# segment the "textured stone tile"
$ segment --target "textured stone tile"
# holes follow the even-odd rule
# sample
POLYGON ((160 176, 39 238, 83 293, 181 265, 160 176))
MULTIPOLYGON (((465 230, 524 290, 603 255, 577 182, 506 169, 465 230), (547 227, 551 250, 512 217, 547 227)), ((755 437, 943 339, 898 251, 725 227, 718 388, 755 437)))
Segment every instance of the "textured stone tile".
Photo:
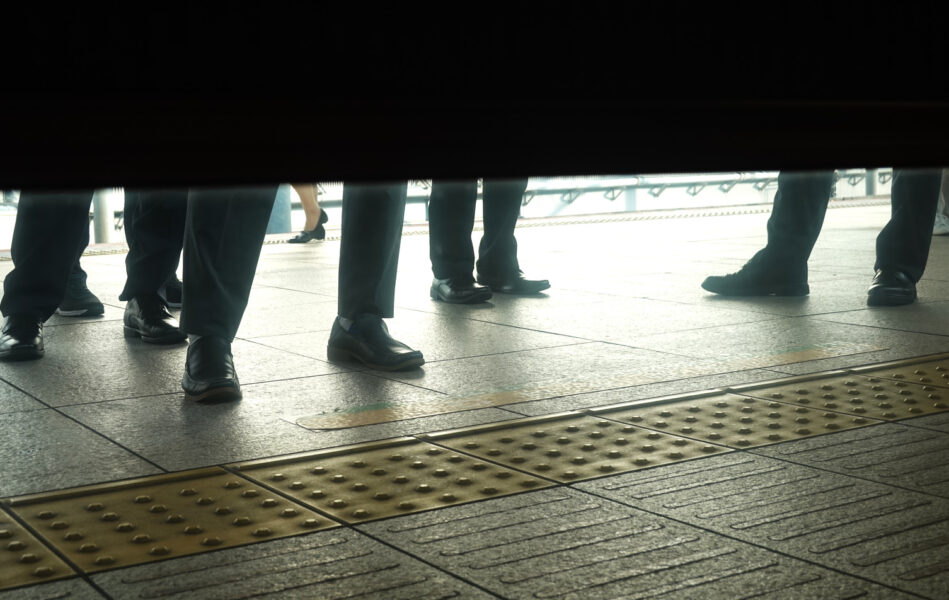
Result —
POLYGON ((0 414, 42 409, 47 407, 46 406, 17 389, 5 383, 0 382, 0 414))
POLYGON ((104 314, 99 316, 92 316, 88 317, 84 316, 75 317, 56 314, 52 315, 48 321, 44 324, 46 328, 63 325, 77 325, 107 321, 113 322, 123 320, 125 303, 117 299, 111 304, 100 298, 103 302, 105 310, 104 314))
POLYGON ((576 485, 580 488, 719 533, 927 597, 941 597, 949 584, 949 572, 945 560, 949 546, 949 503, 944 499, 746 453, 736 453, 576 485))
POLYGON ((619 388, 522 403, 506 405, 505 409, 529 416, 537 416, 559 412, 594 408, 638 400, 710 390, 728 386, 761 381, 768 381, 781 377, 777 372, 765 370, 749 370, 661 382, 637 386, 619 388))
POLYGON ((639 340, 637 347, 688 356, 703 357, 713 356, 720 362, 740 368, 769 368, 787 373, 813 372, 941 352, 949 348, 949 337, 899 332, 871 327, 833 323, 818 317, 798 317, 652 336, 639 340))
POLYGON ((802 440, 756 449, 755 453, 926 493, 949 498, 949 463, 933 457, 949 456, 949 434, 907 427, 896 424, 885 424, 837 434, 802 440))
POLYGON ((427 364, 418 372, 389 374, 385 376, 449 394, 461 402, 484 401, 498 405, 595 391, 725 372, 730 369, 715 360, 690 358, 602 343, 589 343, 567 346, 501 354, 427 364))
POLYGON ((932 429, 949 433, 949 413, 944 413, 904 420, 901 424, 912 427, 918 427, 932 429))
MULTIPOLYGON (((124 338, 120 324, 114 322, 51 327, 46 334, 47 355, 40 360, 14 363, 0 363, 0 376, 51 406, 58 406, 165 393, 179 393, 187 348, 187 344, 171 345, 144 344, 141 340, 124 338)), ((324 362, 289 354, 237 339, 233 345, 234 359, 242 384, 339 372, 344 370, 324 362)))
POLYGON ((560 488, 363 525, 359 529, 506 598, 553 598, 576 599, 649 597, 665 595, 700 598, 750 596, 755 594, 800 597, 859 595, 884 598, 893 591, 668 520, 569 489, 560 488))
POLYGON ((325 347, 328 335, 312 333, 329 330, 337 314, 337 303, 335 299, 325 299, 318 301, 311 301, 290 306, 279 304, 268 304, 258 303, 254 306, 249 305, 236 336, 243 339, 292 334, 312 334, 312 342, 315 346, 324 348, 323 358, 325 358, 325 347))
POLYGON ((943 301, 918 302, 910 306, 892 307, 878 307, 837 313, 830 315, 823 315, 823 319, 828 321, 881 328, 907 332, 944 335, 949 337, 949 320, 947 316, 949 312, 949 302, 943 301))
POLYGON ((100 600, 107 597, 102 595, 86 582, 78 579, 72 579, 27 587, 19 588, 0 593, 0 600, 100 600))
POLYGON ((0 496, 20 495, 130 477, 153 474, 161 471, 126 450, 56 412, 47 409, 0 415, 0 454, 3 476, 0 480, 0 496))
POLYGON ((179 395, 154 396, 67 407, 64 412, 171 471, 253 459, 427 431, 427 427, 463 426, 512 418, 514 414, 497 410, 487 412, 471 411, 431 419, 401 420, 398 407, 443 398, 440 394, 364 374, 353 373, 242 386, 244 397, 240 402, 221 404, 194 403, 179 395), (359 411, 377 409, 380 397, 392 404, 387 420, 397 422, 368 428, 350 428, 359 424, 359 411), (325 414, 331 417, 325 421, 339 430, 335 431, 311 431, 295 423, 325 414))
POLYGON ((486 599, 491 596, 464 582, 354 531, 338 530, 331 531, 136 567, 94 576, 94 582, 113 597, 154 597, 204 600, 248 598, 328 599, 361 598, 376 598, 380 600, 457 598, 486 599))

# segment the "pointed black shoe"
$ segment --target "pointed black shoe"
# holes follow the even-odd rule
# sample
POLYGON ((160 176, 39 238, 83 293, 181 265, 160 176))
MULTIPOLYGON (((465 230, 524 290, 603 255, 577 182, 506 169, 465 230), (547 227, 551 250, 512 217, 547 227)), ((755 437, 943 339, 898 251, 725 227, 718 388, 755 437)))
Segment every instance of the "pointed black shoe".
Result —
POLYGON ((189 399, 197 401, 225 401, 241 399, 242 395, 233 360, 230 343, 222 338, 213 336, 202 336, 188 347, 185 370, 181 385, 189 399))
POLYGON ((41 358, 45 353, 42 330, 44 325, 34 317, 19 315, 11 315, 5 319, 0 336, 0 360, 8 361, 31 360, 41 358))
POLYGON ((385 371, 399 371, 417 368, 425 364, 422 352, 414 350, 390 336, 387 327, 382 319, 376 315, 364 314, 358 317, 348 332, 341 326, 338 317, 334 322, 327 347, 327 355, 330 361, 336 362, 347 361, 358 361, 373 369, 385 371))
POLYGON ((492 297, 492 293, 489 288, 477 285, 472 282, 465 284, 460 284, 456 280, 448 279, 434 279, 430 289, 430 295, 432 299, 449 303, 462 304, 468 304, 484 302, 488 300, 492 297))
POLYGON ((550 288, 549 280, 533 280, 525 278, 522 272, 518 270, 506 276, 496 276, 485 274, 479 272, 477 278, 477 283, 488 287, 492 292, 515 295, 533 295, 550 288))
POLYGON ((883 268, 876 271, 868 291, 867 304, 871 306, 897 306, 911 304, 917 300, 917 292, 915 284, 910 277, 901 271, 894 269, 883 268))
POLYGON ((783 264, 777 261, 768 259, 762 250, 757 253, 737 272, 722 276, 708 276, 701 285, 703 289, 719 295, 741 297, 766 296, 787 296, 794 297, 809 295, 809 287, 807 281, 807 267, 806 262, 802 264, 783 264))
POLYGON ((164 300, 156 294, 133 297, 127 304, 124 315, 124 332, 126 337, 140 337, 144 342, 158 344, 170 344, 183 342, 187 336, 182 332, 176 319, 169 313, 164 300))

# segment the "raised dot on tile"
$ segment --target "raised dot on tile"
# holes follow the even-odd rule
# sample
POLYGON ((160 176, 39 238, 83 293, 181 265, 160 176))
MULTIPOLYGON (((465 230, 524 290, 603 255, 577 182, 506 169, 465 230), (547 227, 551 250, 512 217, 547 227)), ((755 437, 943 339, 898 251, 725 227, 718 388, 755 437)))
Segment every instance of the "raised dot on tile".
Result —
POLYGON ((235 518, 232 522, 233 525, 240 527, 246 526, 252 523, 250 518, 245 516, 240 516, 235 518))
POLYGON ((84 536, 81 532, 69 532, 64 536, 64 540, 72 542, 83 540, 84 536))
POLYGON ((38 562, 40 560, 38 556, 32 553, 27 553, 20 556, 19 562, 27 564, 32 563, 38 562))
POLYGON ((401 475, 394 478, 392 482, 399 484, 404 484, 408 482, 409 481, 408 477, 404 476, 405 475, 401 475))
POLYGON ((116 526, 115 530, 119 532, 129 532, 134 530, 135 526, 131 523, 127 522, 123 522, 116 526))
POLYGON ((97 512, 105 509, 103 504, 98 502, 94 502, 87 505, 84 509, 90 512, 97 512))
POLYGON ((367 518, 371 516, 371 514, 368 510, 364 509, 358 509, 353 511, 352 515, 356 518, 363 519, 367 518))
POLYGON ((231 514, 232 510, 230 507, 226 506, 223 506, 215 508, 214 513, 220 516, 231 514))
POLYGON ((355 483, 352 487, 351 489, 358 492, 365 491, 369 489, 368 485, 364 483, 355 483))
POLYGON ((225 483, 224 486, 225 489, 235 489, 241 487, 241 482, 232 480, 225 483))
POLYGON ((131 542, 138 544, 143 544, 152 541, 151 535, 143 534, 139 534, 132 537, 131 542))
POLYGON ((260 502, 260 506, 266 508, 271 508, 275 507, 279 505, 279 503, 276 499, 268 498, 260 502))
POLYGON ((197 495, 198 491, 192 488, 185 488, 179 491, 179 496, 192 496, 197 495))
POLYGON ((347 479, 344 475, 340 474, 335 474, 331 479, 332 482, 337 483, 345 482, 347 479))
POLYGON ((456 496, 450 493, 445 493, 440 496, 440 501, 445 502, 452 502, 456 501, 456 496))
POLYGON ((201 544, 205 546, 212 547, 220 545, 224 542, 220 537, 215 536, 213 537, 207 537, 202 540, 201 544))
POLYGON ((43 511, 39 513, 38 512, 37 517, 40 519, 44 520, 48 520, 54 518, 57 514, 51 511, 43 511))
POLYGON ((325 467, 318 466, 311 469, 311 473, 316 475, 320 475, 324 474, 328 471, 325 467))
POLYGON ((86 543, 88 544, 83 544, 78 548, 79 552, 84 553, 91 553, 95 552, 99 550, 99 548, 96 544, 92 543, 86 543))
POLYGON ((351 466, 355 468, 364 468, 366 465, 365 461, 361 460, 356 460, 352 462, 351 461, 351 466))
POLYGON ((149 554, 155 556, 162 556, 166 555, 170 553, 170 549, 166 546, 155 546, 149 550, 149 554))
POLYGON ((260 495, 260 492, 257 490, 251 489, 249 490, 245 490, 245 491, 241 493, 241 496, 245 498, 251 498, 256 497, 260 495))
POLYGON ((311 528, 319 526, 320 522, 318 519, 312 518, 307 518, 300 524, 305 528, 311 528))
POLYGON ((283 474, 278 472, 271 475, 270 479, 273 481, 282 481, 286 479, 286 475, 283 474))
POLYGON ((472 480, 466 477, 460 477, 456 479, 455 483, 458 485, 466 486, 471 484, 472 480))
POLYGON ((6 546, 7 550, 12 551, 17 551, 22 550, 26 548, 26 544, 21 541, 13 541, 6 546))
POLYGON ((347 502, 341 499, 334 499, 334 500, 330 502, 330 507, 335 508, 343 508, 347 506, 347 502))
POLYGON ((383 492, 378 492, 373 495, 374 499, 378 501, 383 501, 388 500, 391 498, 390 494, 383 492))
POLYGON ((189 525, 184 528, 183 532, 187 534, 192 535, 198 534, 203 532, 203 528, 197 525, 189 525))
POLYGON ((284 518, 290 518, 298 515, 300 513, 295 509, 291 508, 287 508, 281 511, 280 516, 284 518))
POLYGON ((397 506, 398 509, 403 510, 410 510, 414 508, 416 508, 415 507, 414 503, 407 501, 401 501, 397 506))
POLYGON ((255 537, 267 537, 272 535, 273 533, 271 529, 266 527, 262 527, 254 530, 251 534, 255 537))
POLYGON ((46 578, 51 576, 56 572, 51 567, 47 566, 41 566, 33 571, 33 576, 41 578, 46 578))
POLYGON ((289 486, 290 489, 295 490, 300 490, 305 488, 305 484, 303 482, 299 481, 293 481, 289 486))
POLYGON ((201 506, 206 506, 214 503, 215 499, 212 497, 202 497, 196 500, 196 504, 200 505, 201 506))
POLYGON ((66 529, 69 527, 69 523, 64 521, 55 521, 50 524, 50 528, 56 530, 66 529))
POLYGON ((13 535, 11 531, 4 529, 0 529, 0 539, 9 539, 13 535))
POLYGON ((105 566, 110 565, 115 563, 116 561, 114 557, 107 555, 103 555, 105 556, 100 556, 95 559, 94 563, 99 566, 105 566))

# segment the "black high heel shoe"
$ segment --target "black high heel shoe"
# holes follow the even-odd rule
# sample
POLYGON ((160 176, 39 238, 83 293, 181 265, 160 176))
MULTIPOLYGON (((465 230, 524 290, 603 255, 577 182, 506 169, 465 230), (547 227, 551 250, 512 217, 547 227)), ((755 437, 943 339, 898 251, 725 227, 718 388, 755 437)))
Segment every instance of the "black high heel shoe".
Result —
POLYGON ((288 243, 306 243, 312 240, 324 240, 326 236, 326 232, 323 226, 324 223, 328 222, 328 214, 321 208, 321 214, 317 226, 312 230, 307 231, 307 230, 302 231, 296 236, 288 240, 288 243))
POLYGON ((324 223, 328 222, 328 216, 326 212, 321 208, 320 210, 321 214, 317 225, 313 232, 315 239, 320 240, 324 240, 326 236, 326 232, 323 226, 324 223))

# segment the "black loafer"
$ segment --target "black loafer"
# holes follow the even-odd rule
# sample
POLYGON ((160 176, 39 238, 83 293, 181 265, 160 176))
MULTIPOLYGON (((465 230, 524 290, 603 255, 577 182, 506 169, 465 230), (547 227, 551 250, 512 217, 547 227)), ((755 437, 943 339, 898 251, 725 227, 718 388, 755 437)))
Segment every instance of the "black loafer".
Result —
POLYGON ((704 289, 718 295, 740 297, 775 296, 799 297, 809 295, 807 263, 802 264, 783 262, 768 258, 762 249, 737 272, 722 276, 708 276, 700 286, 704 289))
POLYGON ((525 278, 522 272, 518 271, 507 276, 500 277, 479 273, 477 279, 478 283, 488 287, 493 292, 516 295, 533 295, 550 288, 549 280, 532 280, 525 278))
POLYGON ((430 295, 432 299, 450 303, 465 304, 485 302, 492 297, 492 293, 489 288, 477 285, 473 282, 467 283, 458 283, 457 280, 449 279, 434 279, 430 289, 430 295))
POLYGON ((224 401, 241 399, 242 395, 232 356, 230 343, 222 338, 213 336, 202 336, 188 347, 184 376, 180 385, 190 399, 198 401, 224 401))
POLYGON ((127 304, 124 315, 124 332, 127 337, 140 337, 144 342, 158 344, 170 344, 183 342, 187 336, 181 330, 177 321, 169 312, 164 300, 160 296, 156 295, 138 296, 131 299, 127 304))
POLYGON ((894 269, 883 268, 876 271, 868 291, 867 304, 871 306, 895 306, 911 304, 917 300, 917 293, 915 284, 910 277, 901 271, 894 269))
POLYGON ((348 332, 341 326, 338 318, 334 321, 327 348, 327 355, 330 361, 358 361, 373 369, 387 371, 398 371, 416 368, 424 365, 424 359, 421 352, 414 350, 390 336, 387 327, 382 319, 375 315, 365 314, 358 316, 348 332))
POLYGON ((34 317, 19 315, 11 315, 5 319, 0 336, 0 360, 8 361, 29 360, 41 358, 45 353, 42 330, 44 325, 34 317))

